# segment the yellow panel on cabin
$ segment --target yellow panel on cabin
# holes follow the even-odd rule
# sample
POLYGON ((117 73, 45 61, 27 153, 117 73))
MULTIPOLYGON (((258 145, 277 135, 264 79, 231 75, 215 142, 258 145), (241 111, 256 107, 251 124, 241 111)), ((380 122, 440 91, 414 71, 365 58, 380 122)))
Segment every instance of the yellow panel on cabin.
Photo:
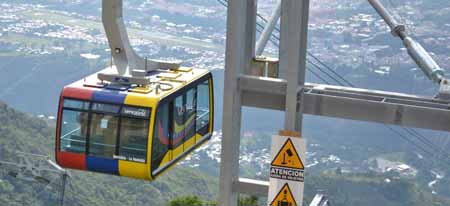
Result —
POLYGON ((119 160, 119 172, 120 176, 125 176, 134 178, 141 179, 151 180, 149 169, 150 168, 149 164, 132 162, 123 160, 119 160))
POLYGON ((153 89, 147 86, 148 87, 138 87, 130 89, 131 93, 132 92, 143 94, 147 94, 153 91, 153 89))
POLYGON ((165 155, 159 166, 159 167, 163 167, 164 166, 172 160, 172 152, 170 149, 165 155))
POLYGON ((210 106, 210 111, 209 116, 210 114, 209 125, 209 130, 208 128, 209 133, 212 133, 213 127, 214 110, 214 106, 213 91, 212 79, 210 80, 209 81, 209 92, 210 104, 209 102, 210 106))
POLYGON ((183 144, 180 144, 179 146, 174 149, 173 149, 172 153, 173 155, 173 159, 175 159, 179 156, 184 152, 183 148, 183 144))
POLYGON ((195 141, 196 143, 200 141, 201 140, 203 136, 197 133, 195 135, 195 141))
POLYGON ((128 93, 125 99, 125 101, 124 103, 128 105, 138 106, 147 107, 151 107, 154 109, 156 108, 154 108, 159 100, 160 99, 148 97, 148 95, 136 93, 128 93))
POLYGON ((195 145, 195 140, 196 140, 195 136, 190 137, 188 140, 185 141, 184 146, 184 151, 185 151, 189 149, 195 145))
MULTIPOLYGON (((156 114, 156 106, 158 102, 158 99, 149 97, 147 95, 136 93, 128 93, 128 94, 125 99, 124 103, 128 105, 146 107, 150 107, 152 108, 151 115, 151 120, 149 126, 149 133, 147 147, 148 149, 147 154, 147 158, 150 162, 151 158, 152 144, 152 136, 151 136, 153 132, 154 118, 156 114)), ((148 168, 150 168, 150 163, 148 163, 148 168)))

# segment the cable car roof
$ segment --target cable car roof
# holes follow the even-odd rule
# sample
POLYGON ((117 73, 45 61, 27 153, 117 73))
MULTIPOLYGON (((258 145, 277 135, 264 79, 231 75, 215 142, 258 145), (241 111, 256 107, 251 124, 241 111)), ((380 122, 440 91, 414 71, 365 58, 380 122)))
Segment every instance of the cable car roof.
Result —
POLYGON ((183 67, 177 70, 162 70, 152 71, 147 74, 146 78, 152 83, 143 87, 136 85, 129 85, 115 84, 98 79, 98 73, 112 73, 116 72, 115 67, 109 67, 105 69, 88 76, 65 87, 63 91, 63 96, 65 97, 98 101, 116 103, 122 104, 127 95, 145 96, 145 97, 159 100, 180 89, 190 83, 200 78, 209 72, 207 69, 195 69, 183 67))

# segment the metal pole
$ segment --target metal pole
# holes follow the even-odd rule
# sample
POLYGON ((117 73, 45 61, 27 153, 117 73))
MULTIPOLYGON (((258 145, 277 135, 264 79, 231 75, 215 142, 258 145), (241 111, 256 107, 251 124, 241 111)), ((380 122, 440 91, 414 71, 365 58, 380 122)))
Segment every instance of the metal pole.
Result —
MULTIPOLYGON (((402 41, 410 56, 429 79, 443 86, 448 86, 448 81, 444 75, 444 71, 434 60, 426 50, 422 47, 420 43, 416 41, 406 33, 406 29, 404 25, 398 24, 394 18, 382 4, 379 0, 368 0, 371 5, 390 27, 391 32, 394 36, 398 36, 402 41), (447 80, 443 82, 445 84, 441 84, 441 80, 447 80)), ((443 92, 448 92, 447 90, 443 92)))
POLYGON ((393 32, 397 26, 399 26, 398 22, 393 18, 393 16, 388 13, 386 8, 377 0, 368 0, 371 5, 384 20, 388 25, 393 32))
POLYGON ((61 180, 62 178, 61 186, 61 190, 59 195, 58 204, 59 206, 63 206, 64 204, 65 191, 67 182, 67 178, 70 177, 68 171, 62 168, 57 164, 51 160, 49 159, 47 159, 47 162, 55 169, 60 173, 61 173, 61 180))
POLYGON ((270 18, 267 23, 256 45, 256 56, 258 56, 262 54, 263 53, 266 46, 277 23, 280 17, 281 13, 281 8, 282 0, 279 0, 277 3, 276 7, 270 18))
POLYGON ((280 45, 280 73, 281 77, 287 80, 287 86, 285 112, 285 130, 298 131, 301 133, 303 106, 302 100, 303 92, 299 92, 299 87, 302 88, 304 86, 305 80, 307 40, 309 9, 309 0, 283 0, 282 3, 280 45), (300 106, 297 107, 298 100, 300 100, 300 106))
MULTIPOLYGON (((306 59, 307 43, 309 8, 309 0, 282 0, 280 46, 280 65, 279 65, 281 77, 287 80, 285 103, 285 130, 290 131, 298 131, 301 139, 302 131, 303 110, 304 104, 303 91, 305 83, 306 59), (299 87, 301 91, 299 93, 299 87)), ((299 194, 304 192, 304 184, 299 184, 297 192, 300 198, 296 200, 298 205, 303 205, 303 194, 299 194)))
POLYGON ((254 55, 256 20, 256 0, 229 0, 228 4, 227 21, 226 61, 225 68, 223 120, 223 129, 221 156, 219 206, 237 206, 238 200, 238 192, 233 186, 239 182, 239 153, 241 122, 241 92, 238 85, 238 80, 240 75, 249 70, 254 55))
POLYGON ((67 180, 68 175, 65 171, 62 175, 62 182, 60 195, 59 200, 59 206, 63 206, 64 204, 65 191, 67 180))

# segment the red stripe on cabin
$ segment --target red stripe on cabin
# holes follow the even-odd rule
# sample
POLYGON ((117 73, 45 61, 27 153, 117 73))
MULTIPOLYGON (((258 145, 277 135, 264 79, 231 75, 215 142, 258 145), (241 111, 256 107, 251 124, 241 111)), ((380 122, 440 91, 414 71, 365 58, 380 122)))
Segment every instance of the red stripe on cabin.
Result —
POLYGON ((57 152, 57 163, 61 166, 65 168, 69 168, 81 170, 87 170, 86 161, 86 155, 67 152, 57 152))
POLYGON ((62 95, 63 97, 79 99, 87 100, 91 100, 94 90, 86 88, 67 87, 65 87, 62 95))
POLYGON ((87 100, 91 100, 93 94, 93 90, 88 88, 84 88, 70 87, 70 86, 64 88, 62 92, 60 97, 60 101, 58 111, 56 134, 55 142, 56 141, 55 147, 56 159, 57 163, 61 166, 75 169, 86 170, 86 164, 85 155, 64 152, 60 152, 60 140, 61 132, 62 116, 63 98, 71 98, 87 100))
POLYGON ((63 98, 61 94, 60 97, 58 108, 57 122, 56 129, 55 147, 55 153, 57 163, 58 161, 58 156, 56 155, 59 151, 60 145, 61 127, 62 113, 62 108, 63 98))

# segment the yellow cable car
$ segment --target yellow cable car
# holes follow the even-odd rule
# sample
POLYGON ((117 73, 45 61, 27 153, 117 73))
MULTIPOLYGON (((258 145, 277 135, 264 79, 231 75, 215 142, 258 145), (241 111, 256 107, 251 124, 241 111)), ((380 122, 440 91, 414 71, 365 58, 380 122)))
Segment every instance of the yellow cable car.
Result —
MULTIPOLYGON (((113 72, 112 66, 99 72, 65 87, 61 94, 57 121, 56 144, 56 161, 63 167, 150 180, 154 179, 211 137, 213 129, 213 82, 211 73, 207 70, 200 69, 182 68, 171 70, 157 70, 149 72, 146 76, 150 83, 144 86, 136 84, 116 84, 101 80, 100 75, 113 72)), ((121 78, 121 82, 129 80, 121 78)))

